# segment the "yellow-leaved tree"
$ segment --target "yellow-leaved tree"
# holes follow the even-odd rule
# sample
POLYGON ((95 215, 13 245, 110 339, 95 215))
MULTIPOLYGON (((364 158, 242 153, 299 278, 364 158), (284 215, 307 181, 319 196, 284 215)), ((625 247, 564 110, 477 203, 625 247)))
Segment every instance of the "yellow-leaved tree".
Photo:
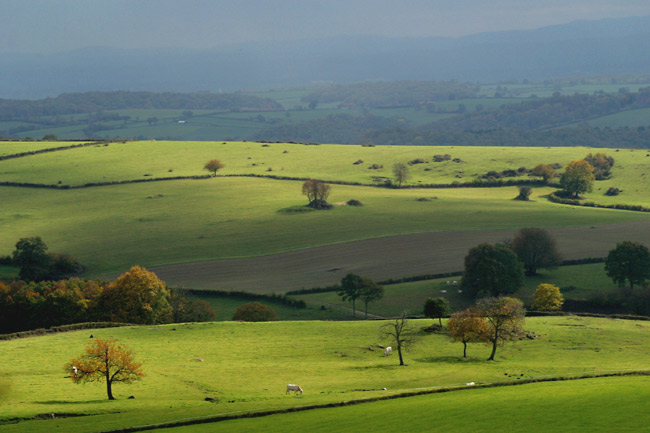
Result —
POLYGON ((564 302, 564 299, 558 287, 551 284, 542 283, 537 287, 533 297, 534 299, 533 308, 542 311, 555 311, 560 310, 564 302))

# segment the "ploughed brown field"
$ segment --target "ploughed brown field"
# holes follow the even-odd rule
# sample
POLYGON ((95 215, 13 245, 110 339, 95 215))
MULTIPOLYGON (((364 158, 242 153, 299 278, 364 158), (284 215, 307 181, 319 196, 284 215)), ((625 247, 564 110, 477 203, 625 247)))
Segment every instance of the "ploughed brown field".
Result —
MULTIPOLYGON (((348 273, 355 273, 377 280, 459 271, 464 268, 464 258, 470 248, 484 242, 496 243, 513 237, 516 230, 469 230, 420 233, 371 239, 312 248, 265 256, 168 265, 149 268, 171 287, 224 290, 242 290, 259 293, 281 293, 291 290, 330 285, 338 282, 348 273)), ((628 240, 650 244, 650 220, 593 226, 561 227, 547 229, 555 238, 564 259, 581 259, 591 257, 604 257, 619 241, 628 240)), ((536 221, 522 221, 522 226, 534 226, 536 221)))

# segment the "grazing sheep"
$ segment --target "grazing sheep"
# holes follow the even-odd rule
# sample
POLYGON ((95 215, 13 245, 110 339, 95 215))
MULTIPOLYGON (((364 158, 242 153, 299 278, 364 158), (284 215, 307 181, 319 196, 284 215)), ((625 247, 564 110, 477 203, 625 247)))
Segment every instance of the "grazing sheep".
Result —
POLYGON ((294 391, 294 395, 296 395, 299 391, 301 395, 303 394, 303 390, 299 385, 293 384, 288 384, 287 386, 285 395, 290 393, 290 391, 294 391))
POLYGON ((389 346, 385 348, 384 352, 384 356, 387 356, 391 354, 392 352, 392 348, 393 347, 389 346))

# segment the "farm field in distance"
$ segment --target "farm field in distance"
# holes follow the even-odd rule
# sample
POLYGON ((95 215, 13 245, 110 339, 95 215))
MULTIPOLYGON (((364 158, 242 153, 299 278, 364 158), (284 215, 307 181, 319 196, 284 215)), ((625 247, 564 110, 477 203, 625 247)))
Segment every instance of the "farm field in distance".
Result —
MULTIPOLYGON (((515 229, 529 225, 544 227, 586 226, 650 220, 649 213, 565 206, 551 203, 544 196, 555 189, 536 186, 530 202, 513 201, 518 187, 430 189, 394 189, 349 185, 333 185, 329 201, 338 204, 354 198, 364 203, 364 207, 338 206, 329 211, 295 212, 306 208, 300 181, 241 177, 221 177, 206 179, 164 181, 63 190, 0 187, 4 205, 0 213, 5 235, 0 240, 0 250, 9 255, 19 237, 41 236, 52 250, 70 253, 88 267, 88 277, 123 272, 136 263, 149 266, 239 257, 253 257, 367 239, 414 233, 467 230, 515 229), (429 198, 429 202, 418 202, 417 198, 429 198)), ((376 147, 321 145, 203 142, 128 142, 84 147, 0 161, 0 181, 71 185, 164 177, 208 174, 201 168, 209 159, 218 158, 226 165, 218 175, 271 175, 373 184, 373 176, 391 177, 392 162, 408 162, 418 158, 426 162, 412 165, 410 185, 470 181, 485 171, 532 167, 540 162, 565 164, 597 150, 584 148, 486 148, 376 147), (432 162, 432 155, 448 153, 464 162, 432 162), (369 171, 368 165, 377 163, 385 168, 369 171), (463 178, 455 177, 462 170, 463 178)), ((611 180, 596 182, 593 192, 586 195, 588 199, 603 203, 650 204, 650 195, 645 177, 650 158, 645 150, 600 150, 616 158, 611 180), (624 191, 614 198, 602 195, 609 185, 615 185, 624 191)), ((6 143, 18 153, 30 149, 30 144, 6 143)))
MULTIPOLYGON (((3 367, 2 382, 9 385, 10 395, 1 402, 0 432, 80 432, 97 431, 226 413, 272 409, 354 400, 430 388, 463 386, 468 382, 482 383, 505 382, 548 377, 570 377, 616 371, 647 370, 649 322, 568 316, 527 318, 525 328, 538 338, 510 343, 498 350, 496 362, 485 362, 491 348, 481 344, 471 344, 468 349, 469 359, 462 360, 462 344, 450 342, 447 336, 416 331, 417 343, 405 356, 406 367, 399 367, 396 355, 385 357, 377 344, 385 344, 378 331, 382 321, 348 322, 200 323, 85 330, 1 342, 0 363, 3 367), (133 349, 137 359, 144 363, 146 378, 131 385, 115 385, 116 401, 107 401, 103 384, 73 385, 63 368, 64 363, 82 350, 91 332, 95 338, 116 337, 133 349), (299 383, 305 391, 303 396, 285 396, 286 383, 299 383), (85 415, 54 420, 34 417, 50 413, 85 415), (249 380, 252 372, 257 376, 255 381, 249 380), (215 398, 214 402, 204 401, 205 397, 215 398)), ((464 402, 475 407, 479 417, 489 419, 495 403, 486 394, 501 396, 506 400, 536 401, 530 390, 539 390, 540 395, 557 394, 560 400, 584 389, 584 400, 596 408, 600 401, 588 387, 595 386, 618 395, 620 388, 648 383, 646 378, 616 377, 482 390, 463 391, 390 401, 407 412, 419 406, 442 401, 464 402)), ((638 403, 619 407, 631 417, 638 412, 638 403)), ((414 320, 416 329, 431 325, 432 320, 414 320)), ((579 418, 569 418, 566 426, 581 427, 579 418)), ((639 398, 630 401, 644 402, 643 394, 633 394, 639 398)), ((449 423, 459 422, 452 411, 449 423)), ((329 410, 344 414, 348 409, 329 410)))

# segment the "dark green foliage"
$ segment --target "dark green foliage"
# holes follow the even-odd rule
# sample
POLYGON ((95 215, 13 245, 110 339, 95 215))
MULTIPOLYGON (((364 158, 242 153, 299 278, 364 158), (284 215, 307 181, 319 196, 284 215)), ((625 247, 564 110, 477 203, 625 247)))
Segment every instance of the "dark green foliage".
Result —
POLYGON ((361 289, 360 298, 365 304, 365 316, 367 319, 368 313, 368 304, 372 302, 378 301, 384 297, 384 290, 383 286, 377 284, 369 278, 363 278, 363 285, 361 289))
POLYGON ((523 266, 518 260, 516 255, 507 247, 499 244, 495 245, 484 243, 470 249, 465 259, 465 271, 461 283, 461 287, 474 297, 495 296, 514 293, 523 285, 524 277, 523 266))
POLYGON ((618 188, 614 187, 609 187, 607 191, 604 194, 604 195, 609 196, 616 196, 620 194, 623 191, 618 188))
POLYGON ((32 237, 30 238, 21 238, 17 243, 13 255, 13 262, 14 266, 20 267, 20 271, 19 275, 20 279, 27 281, 40 281, 48 278, 50 273, 51 262, 49 254, 47 252, 47 246, 40 237, 32 237))
POLYGON ((546 230, 539 228, 522 228, 515 236, 510 245, 511 249, 513 250, 524 267, 526 276, 532 276, 537 274, 537 268, 543 268, 551 269, 558 266, 561 262, 561 257, 557 249, 556 241, 546 230))
POLYGON ((523 186, 519 187, 519 193, 517 197, 515 197, 516 200, 527 201, 529 201, 529 198, 532 192, 532 188, 528 186, 523 186))
POLYGON ((184 293, 177 290, 171 290, 170 304, 171 304, 173 311, 173 321, 177 323, 186 322, 206 322, 216 320, 217 315, 215 311, 207 301, 199 299, 189 299, 184 293))
POLYGON ((605 270, 610 278, 621 287, 625 286, 626 281, 630 283, 630 288, 633 289, 635 284, 644 284, 650 277, 650 253, 647 247, 639 243, 628 241, 624 241, 617 244, 616 248, 610 251, 605 261, 605 270))
POLYGON ((424 316, 428 318, 439 318, 439 324, 442 325, 441 320, 442 317, 446 317, 451 313, 450 305, 449 301, 443 297, 438 297, 434 298, 428 298, 425 302, 423 312, 424 316))
POLYGON ((598 153, 594 154, 590 153, 583 159, 593 166, 594 170, 594 175, 596 180, 605 180, 611 178, 611 169, 614 164, 614 158, 603 153, 598 153))
POLYGON ((272 307, 256 302, 251 302, 238 307, 232 319, 234 321, 258 322, 273 321, 278 320, 277 316, 272 307))
POLYGON ((362 293, 362 290, 365 284, 363 278, 356 274, 348 273, 341 281, 341 288, 337 291, 337 295, 341 297, 343 301, 348 301, 349 299, 352 303, 353 313, 353 318, 356 314, 356 300, 359 299, 362 293))

